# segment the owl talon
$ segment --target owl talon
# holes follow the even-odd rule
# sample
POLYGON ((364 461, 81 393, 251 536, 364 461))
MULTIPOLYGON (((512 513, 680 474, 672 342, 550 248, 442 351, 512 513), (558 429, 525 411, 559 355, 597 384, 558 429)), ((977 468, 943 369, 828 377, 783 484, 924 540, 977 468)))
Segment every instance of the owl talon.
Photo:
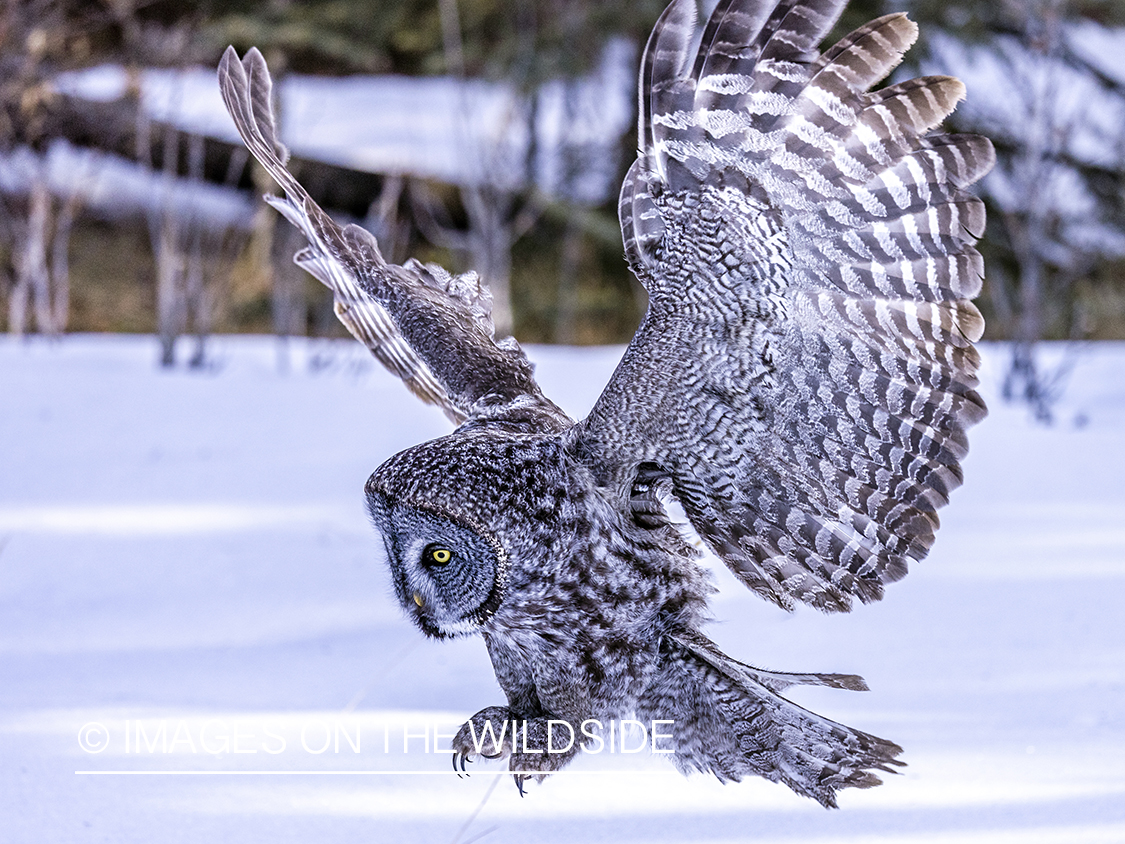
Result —
POLYGON ((523 783, 526 778, 522 776, 518 775, 513 777, 521 798, 526 797, 523 783))
MULTIPOLYGON (((465 764, 466 760, 465 755, 457 751, 452 754, 452 767, 458 778, 462 778, 462 772, 465 772, 465 764), (458 767, 460 764, 460 770, 458 767)), ((466 772, 465 777, 469 776, 466 772)))

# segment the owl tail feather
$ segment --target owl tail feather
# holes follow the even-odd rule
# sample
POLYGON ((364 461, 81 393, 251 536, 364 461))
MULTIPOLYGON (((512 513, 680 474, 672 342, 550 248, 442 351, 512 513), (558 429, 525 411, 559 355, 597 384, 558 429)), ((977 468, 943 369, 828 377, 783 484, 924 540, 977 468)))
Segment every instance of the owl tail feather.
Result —
POLYGON ((867 689, 861 678, 850 675, 784 674, 760 670, 728 658, 709 640, 694 632, 664 638, 661 673, 638 703, 638 717, 648 720, 673 720, 675 753, 671 758, 684 774, 692 770, 713 773, 723 782, 754 774, 784 785, 828 808, 836 808, 835 792, 843 787, 869 788, 882 783, 874 770, 892 773, 904 763, 895 759, 903 750, 894 743, 825 719, 786 700, 777 693, 792 684, 819 685, 856 690, 867 689))

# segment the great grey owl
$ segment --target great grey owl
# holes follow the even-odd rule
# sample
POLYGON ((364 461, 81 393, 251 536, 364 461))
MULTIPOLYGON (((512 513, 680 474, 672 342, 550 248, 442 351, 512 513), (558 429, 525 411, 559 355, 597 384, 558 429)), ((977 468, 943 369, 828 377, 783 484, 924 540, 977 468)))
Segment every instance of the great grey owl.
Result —
POLYGON ((899 763, 898 745, 807 712, 780 695, 793 683, 865 689, 855 675, 774 673, 725 656, 701 631, 712 586, 695 550, 667 514, 674 500, 705 544, 753 591, 787 609, 799 601, 829 612, 878 599, 933 543, 938 510, 961 481, 967 428, 985 415, 975 376, 983 319, 970 300, 981 288, 983 266, 974 244, 984 225, 984 205, 965 191, 995 160, 989 141, 970 135, 929 134, 965 94, 959 80, 935 75, 868 91, 897 65, 918 31, 902 13, 882 16, 818 55, 816 47, 837 20, 846 0, 721 0, 701 27, 693 0, 675 0, 660 17, 643 54, 639 90, 639 154, 623 182, 619 210, 627 261, 649 293, 647 312, 623 359, 588 417, 576 423, 542 394, 517 343, 493 338, 489 296, 475 274, 451 275, 432 263, 388 264, 368 231, 333 223, 287 171, 271 108, 271 81, 260 53, 227 51, 218 70, 223 97, 245 143, 285 191, 269 200, 310 242, 294 259, 332 289, 339 319, 417 395, 440 406, 458 426, 451 434, 396 454, 375 470, 365 488, 370 512, 386 547, 395 593, 408 616, 430 637, 481 634, 508 702, 473 715, 453 739, 454 766, 478 756, 507 757, 518 786, 564 767, 582 747, 544 754, 549 722, 670 721, 675 765, 733 781, 754 773, 832 807, 838 788, 873 786, 899 763))

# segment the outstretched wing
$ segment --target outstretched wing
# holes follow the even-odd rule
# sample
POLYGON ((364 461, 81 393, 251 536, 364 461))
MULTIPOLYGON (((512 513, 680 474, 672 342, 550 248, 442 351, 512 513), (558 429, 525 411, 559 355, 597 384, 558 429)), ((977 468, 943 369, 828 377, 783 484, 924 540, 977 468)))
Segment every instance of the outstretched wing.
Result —
POLYGON ((310 244, 295 255, 295 261, 333 291, 336 314, 351 333, 371 350, 375 357, 423 400, 439 405, 454 422, 527 397, 546 403, 533 378, 530 362, 512 339, 494 343, 490 296, 474 272, 454 277, 439 266, 412 260, 401 266, 385 262, 374 237, 359 225, 338 226, 311 198, 284 166, 289 154, 277 136, 271 101, 272 83, 263 57, 253 48, 240 61, 233 48, 228 48, 218 69, 222 97, 245 144, 285 192, 283 197, 269 196, 266 200, 303 232, 310 244))
POLYGON ((574 452, 601 473, 601 481, 627 509, 638 478, 664 477, 702 538, 749 587, 786 608, 798 600, 828 610, 849 610, 852 596, 871 601, 931 547, 939 509, 961 480, 967 428, 987 412, 975 388, 982 317, 969 300, 981 289, 982 261, 973 245, 984 227, 983 203, 961 190, 988 172, 995 156, 986 138, 962 135, 927 135, 964 95, 962 83, 948 77, 926 77, 867 92, 896 65, 917 34, 905 15, 887 15, 857 30, 820 56, 815 51, 845 3, 837 0, 721 0, 705 27, 693 60, 694 2, 677 0, 664 13, 650 38, 641 71, 640 152, 621 189, 620 214, 628 260, 651 295, 646 317, 609 385, 575 435, 574 452))

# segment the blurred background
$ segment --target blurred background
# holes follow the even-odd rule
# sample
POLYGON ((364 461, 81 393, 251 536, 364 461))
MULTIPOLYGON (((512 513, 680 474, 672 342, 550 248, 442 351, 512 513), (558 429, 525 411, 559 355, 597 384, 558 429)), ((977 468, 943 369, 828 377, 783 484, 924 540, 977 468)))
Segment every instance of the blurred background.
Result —
MULTIPOLYGON (((327 291, 290 262, 300 238, 259 197, 275 188, 249 159, 219 101, 214 69, 225 46, 261 49, 274 75, 283 137, 292 150, 292 170, 335 217, 368 226, 394 262, 411 256, 481 273, 493 287, 498 329, 528 343, 594 344, 627 342, 644 309, 644 293, 625 268, 615 206, 618 185, 635 153, 635 69, 644 40, 664 5, 663 0, 606 3, 593 0, 317 0, 310 2, 225 0, 7 0, 0 11, 0 329, 16 335, 140 331, 159 337, 158 359, 163 366, 207 367, 211 333, 275 333, 280 336, 340 336, 327 291)), ((989 272, 979 304, 988 319, 987 339, 1013 340, 1002 392, 1047 420, 1070 366, 1066 357, 1048 367, 1034 353, 1039 339, 1125 339, 1125 3, 1117 0, 853 0, 832 38, 883 13, 905 9, 921 26, 921 39, 894 78, 944 72, 964 78, 970 94, 946 126, 989 135, 996 145, 1000 163, 978 188, 989 204, 989 227, 982 244, 989 272)))

